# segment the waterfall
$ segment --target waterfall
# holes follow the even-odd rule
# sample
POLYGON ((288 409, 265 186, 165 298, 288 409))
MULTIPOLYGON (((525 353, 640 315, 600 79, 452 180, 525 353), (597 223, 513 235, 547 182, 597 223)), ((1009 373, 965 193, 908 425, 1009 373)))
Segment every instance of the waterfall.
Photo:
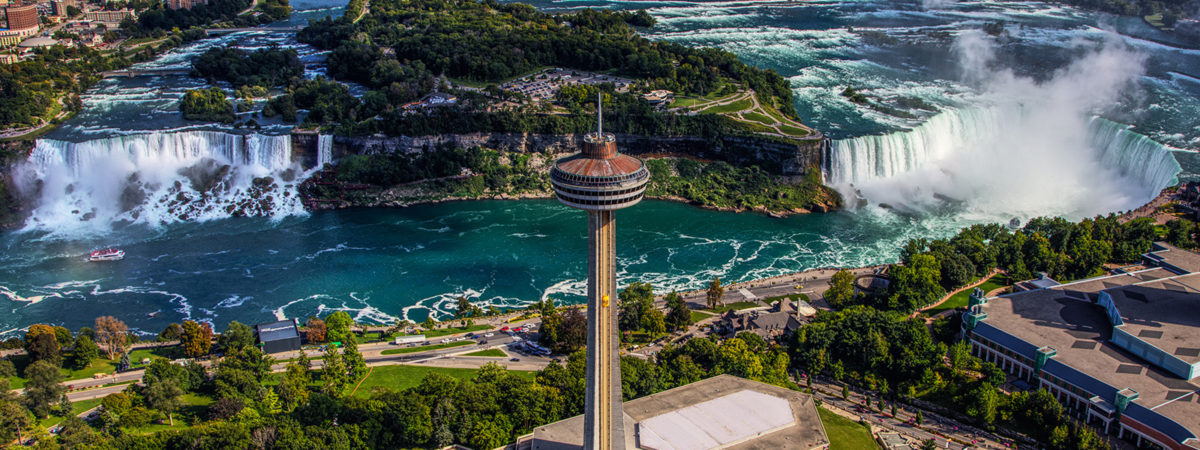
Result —
POLYGON ((16 182, 20 195, 33 201, 33 209, 27 227, 38 229, 63 230, 94 227, 120 221, 157 225, 181 221, 206 220, 236 216, 280 217, 305 213, 295 188, 304 174, 291 159, 291 138, 287 135, 233 134, 215 131, 181 131, 117 136, 81 142, 39 139, 26 162, 17 166, 16 182))
POLYGON ((1100 159, 1105 166, 1117 169, 1120 173, 1140 180, 1143 185, 1162 188, 1176 184, 1182 168, 1168 148, 1146 136, 1130 131, 1129 126, 1097 117, 1089 121, 1089 139, 1092 146, 1100 152, 1100 159))
POLYGON ((1098 214, 1129 209, 1142 205, 1162 189, 1175 184, 1181 169, 1169 148, 1131 130, 1127 126, 1097 117, 1047 117, 1044 111, 1029 106, 1011 105, 944 111, 912 130, 838 140, 831 143, 824 169, 827 182, 841 190, 848 198, 905 209, 925 210, 951 203, 966 204, 971 210, 993 214, 1027 216, 1051 214, 1073 216, 1098 214))
POLYGON ((332 162, 332 151, 333 135, 325 135, 318 135, 318 158, 316 168, 318 170, 324 167, 325 164, 332 162))

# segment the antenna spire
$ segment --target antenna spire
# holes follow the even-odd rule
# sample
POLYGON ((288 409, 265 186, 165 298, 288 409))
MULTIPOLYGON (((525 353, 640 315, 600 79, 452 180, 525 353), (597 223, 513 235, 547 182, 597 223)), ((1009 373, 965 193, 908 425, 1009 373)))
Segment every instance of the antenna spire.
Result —
POLYGON ((598 91, 598 103, 597 101, 598 109, 598 135, 603 136, 603 126, 602 103, 602 91, 598 91))

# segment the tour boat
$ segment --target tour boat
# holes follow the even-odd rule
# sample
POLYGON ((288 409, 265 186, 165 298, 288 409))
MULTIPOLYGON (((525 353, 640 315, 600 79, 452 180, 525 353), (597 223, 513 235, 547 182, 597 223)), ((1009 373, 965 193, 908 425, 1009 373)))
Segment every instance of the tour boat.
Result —
POLYGON ((109 249, 97 250, 90 253, 89 260, 93 262, 102 261, 116 261, 124 258, 125 252, 122 250, 110 248, 109 249))

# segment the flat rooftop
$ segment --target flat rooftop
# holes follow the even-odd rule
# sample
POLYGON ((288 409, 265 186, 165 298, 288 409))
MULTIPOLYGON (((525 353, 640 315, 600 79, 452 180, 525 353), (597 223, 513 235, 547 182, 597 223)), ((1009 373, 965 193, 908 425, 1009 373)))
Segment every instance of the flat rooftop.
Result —
MULTIPOLYGON (((728 375, 720 375, 656 394, 625 402, 626 433, 634 433, 637 448, 661 450, 680 449, 809 449, 827 446, 829 442, 812 399, 809 395, 783 388, 728 375)), ((534 429, 532 449, 576 449, 583 447, 583 416, 576 416, 534 429)))
POLYGON ((1200 363, 1200 294, 1200 274, 1189 274, 1166 279, 1160 279, 1105 291, 1111 296, 1123 322, 1120 329, 1190 364, 1200 363))
POLYGON ((1200 272, 1200 254, 1187 251, 1174 246, 1166 242, 1155 242, 1154 245, 1155 250, 1145 255, 1147 259, 1154 261, 1159 264, 1178 269, 1176 273, 1195 273, 1200 272))
POLYGON ((1200 308, 1180 309, 1179 305, 1189 297, 1194 301, 1200 301, 1200 292, 1186 285, 1200 286, 1200 274, 1180 276, 1161 267, 1129 273, 1095 278, 1039 290, 1027 291, 992 298, 981 308, 988 316, 977 330, 985 338, 1012 336, 1033 345, 1035 349, 1024 349, 1025 356, 1032 358, 1036 347, 1051 346, 1058 352, 1045 367, 1065 365, 1112 387, 1113 391, 1130 388, 1140 393, 1136 402, 1185 426, 1195 434, 1200 436, 1200 409, 1195 392, 1200 390, 1200 384, 1180 378, 1153 365, 1108 342, 1113 331, 1104 308, 1094 303, 1101 291, 1109 292, 1123 316, 1130 315, 1124 329, 1136 336, 1143 330, 1163 331, 1163 336, 1179 336, 1196 344, 1200 342, 1200 308), (1140 292, 1150 301, 1136 300, 1140 292), (1187 285, 1176 281, 1181 278, 1187 280, 1187 285), (1004 332, 998 335, 988 327, 1004 332), (1141 312, 1147 316, 1134 319, 1141 312), (1161 289, 1149 295, 1152 288, 1161 289), (1177 291, 1189 287, 1187 292, 1177 291))

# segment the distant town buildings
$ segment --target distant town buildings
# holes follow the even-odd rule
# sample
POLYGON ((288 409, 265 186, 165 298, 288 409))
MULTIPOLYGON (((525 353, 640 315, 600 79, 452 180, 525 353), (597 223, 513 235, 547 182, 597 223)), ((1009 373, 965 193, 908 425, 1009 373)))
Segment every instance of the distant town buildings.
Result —
POLYGON ((33 30, 32 34, 36 34, 39 23, 37 8, 36 4, 29 4, 25 5, 11 5, 4 8, 7 27, 8 31, 20 31, 33 30))
POLYGON ((54 0, 52 3, 53 7, 53 11, 54 15, 62 17, 68 17, 68 8, 73 7, 78 7, 78 4, 76 0, 54 0))
POLYGON ((182 9, 189 10, 195 6, 207 4, 207 0, 165 0, 165 5, 170 9, 175 10, 182 9))
POLYGON ((108 11, 102 10, 84 12, 85 20, 92 21, 116 24, 118 24, 127 17, 132 17, 136 18, 134 12, 128 9, 121 9, 123 10, 108 11))

